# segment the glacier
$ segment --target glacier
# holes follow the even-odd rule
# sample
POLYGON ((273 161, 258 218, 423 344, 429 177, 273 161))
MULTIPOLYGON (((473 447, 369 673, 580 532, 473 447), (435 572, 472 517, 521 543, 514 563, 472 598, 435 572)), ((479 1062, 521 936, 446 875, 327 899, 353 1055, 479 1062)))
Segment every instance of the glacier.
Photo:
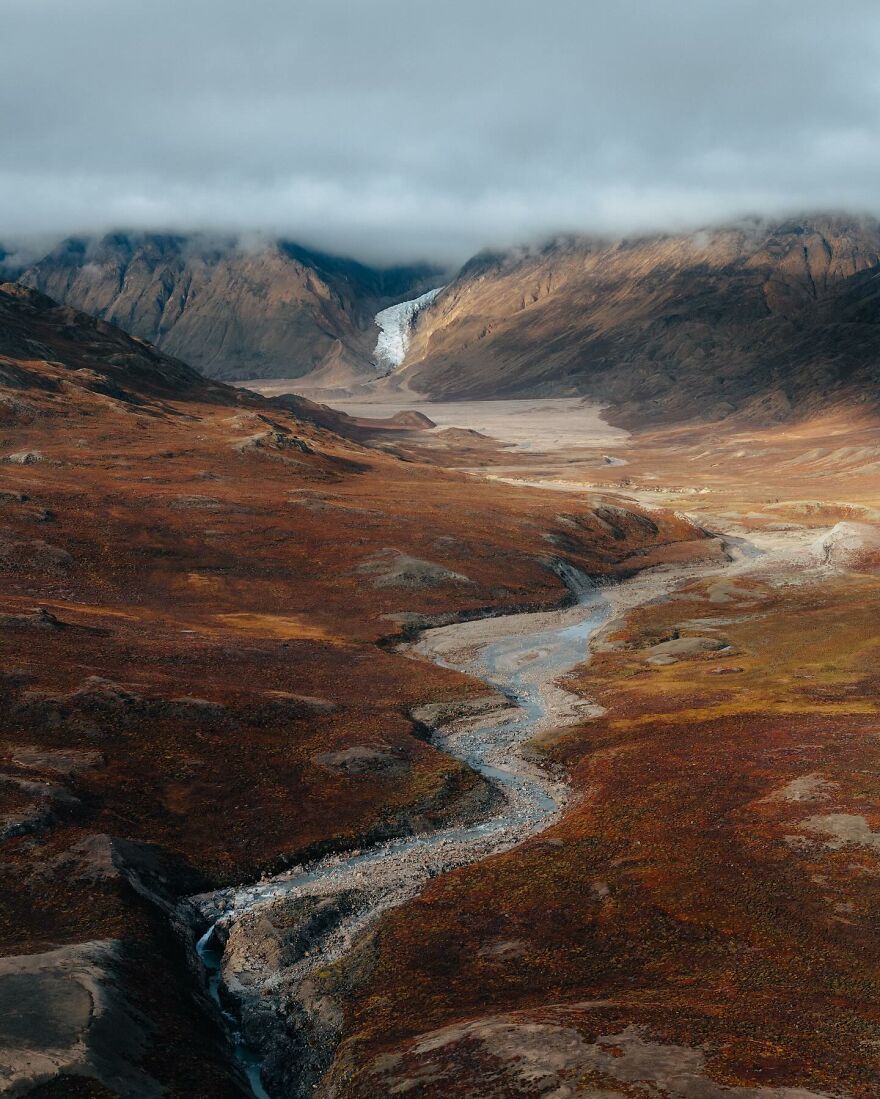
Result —
POLYGON ((445 286, 441 286, 430 290, 416 298, 393 305, 375 314, 375 322, 380 330, 373 356, 375 365, 389 372, 401 365, 405 358, 414 321, 419 312, 436 299, 445 286))

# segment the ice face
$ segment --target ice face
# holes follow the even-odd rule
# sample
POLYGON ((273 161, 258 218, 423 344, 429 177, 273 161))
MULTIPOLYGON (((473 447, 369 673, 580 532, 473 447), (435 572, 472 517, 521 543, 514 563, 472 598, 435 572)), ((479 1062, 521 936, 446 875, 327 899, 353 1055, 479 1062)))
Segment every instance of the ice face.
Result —
POLYGON ((374 360, 376 365, 389 371, 393 370, 404 361, 414 320, 418 313, 435 299, 444 287, 437 287, 414 299, 396 304, 376 313, 375 322, 380 332, 374 352, 374 360))

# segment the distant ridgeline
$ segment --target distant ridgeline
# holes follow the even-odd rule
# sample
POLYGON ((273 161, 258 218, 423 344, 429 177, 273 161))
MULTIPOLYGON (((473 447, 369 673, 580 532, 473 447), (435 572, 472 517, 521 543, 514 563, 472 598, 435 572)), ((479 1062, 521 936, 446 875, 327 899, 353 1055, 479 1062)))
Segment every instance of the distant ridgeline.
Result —
POLYGON ((69 239, 35 262, 0 248, 0 265, 24 284, 115 324, 190 363, 207 376, 226 379, 292 378, 304 388, 355 386, 394 371, 409 390, 442 399, 586 395, 607 403, 616 422, 675 421, 737 414, 765 420, 787 420, 839 403, 874 411, 880 362, 880 227, 875 220, 825 216, 770 223, 755 220, 702 232, 618 240, 568 236, 538 246, 477 255, 444 288, 439 270, 425 266, 379 269, 275 240, 247 248, 233 237, 222 240, 205 235, 113 234, 97 239, 69 239))
POLYGON ((51 297, 106 320, 184 360, 208 376, 225 380, 322 375, 327 384, 342 384, 375 375, 376 313, 389 305, 416 296, 438 282, 437 270, 424 265, 373 268, 349 259, 325 255, 285 241, 264 241, 258 244, 203 234, 114 233, 98 238, 69 238, 38 260, 22 265, 22 256, 5 251, 6 277, 14 277, 51 297))

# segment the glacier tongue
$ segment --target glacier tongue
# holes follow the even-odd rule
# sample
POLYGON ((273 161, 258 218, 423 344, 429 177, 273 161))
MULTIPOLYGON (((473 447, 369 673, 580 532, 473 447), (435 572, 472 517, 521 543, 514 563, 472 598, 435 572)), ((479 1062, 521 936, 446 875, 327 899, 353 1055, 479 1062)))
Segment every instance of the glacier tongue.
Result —
POLYGON ((376 313, 375 322, 380 331, 374 352, 374 363, 390 372, 402 363, 406 355, 413 323, 418 313, 435 299, 445 287, 441 286, 433 289, 412 300, 401 302, 376 313))

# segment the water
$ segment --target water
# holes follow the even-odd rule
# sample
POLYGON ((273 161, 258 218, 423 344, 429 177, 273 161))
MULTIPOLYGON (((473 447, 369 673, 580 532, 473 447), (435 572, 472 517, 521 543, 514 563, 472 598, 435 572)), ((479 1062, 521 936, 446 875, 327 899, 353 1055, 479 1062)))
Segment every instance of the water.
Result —
POLYGON ((233 1038, 236 1059, 243 1070, 246 1076, 255 1099, 271 1099, 263 1085, 261 1077, 262 1057, 245 1042, 241 1034, 236 1017, 224 1008, 220 997, 222 952, 216 943, 215 932, 215 925, 212 923, 196 945, 197 952, 208 974, 208 991, 221 1013, 233 1038))

